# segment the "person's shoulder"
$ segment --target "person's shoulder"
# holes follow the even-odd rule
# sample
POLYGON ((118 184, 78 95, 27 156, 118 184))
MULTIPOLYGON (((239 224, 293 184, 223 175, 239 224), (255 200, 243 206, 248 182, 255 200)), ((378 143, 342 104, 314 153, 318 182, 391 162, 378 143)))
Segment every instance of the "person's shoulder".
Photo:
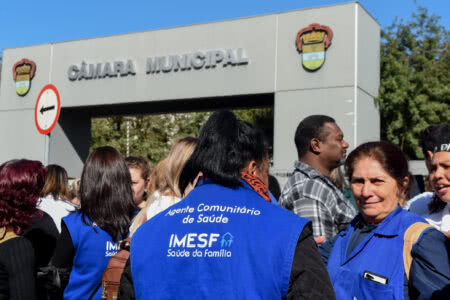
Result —
POLYGON ((300 181, 302 181, 309 177, 309 174, 311 170, 313 170, 310 166, 302 162, 298 161, 295 164, 295 166, 294 171, 289 175, 288 180, 286 185, 289 184, 294 184, 300 181))
POLYGON ((53 200, 51 201, 55 200, 53 196, 50 194, 46 194, 48 195, 42 196, 40 197, 40 201, 46 201, 53 200))
POLYGON ((303 191, 303 195, 309 198, 313 198, 314 199, 318 198, 322 199, 333 192, 333 188, 322 178, 318 177, 313 177, 315 178, 308 178, 308 179, 304 181, 302 189, 303 191))
POLYGON ((413 198, 407 202, 407 206, 404 208, 419 215, 424 215, 428 214, 428 206, 429 202, 433 199, 434 193, 430 192, 425 192, 423 193, 418 195, 413 198))
POLYGON ((19 271, 28 268, 34 264, 35 254, 33 246, 31 242, 24 237, 20 236, 8 240, 0 244, 0 264, 5 266, 9 269, 19 271))
MULTIPOLYGON (((449 250, 450 244, 447 238, 442 232, 433 227, 431 227, 424 230, 412 248, 412 252, 421 257, 426 257, 431 255, 435 255, 436 249, 440 248, 449 250)), ((443 253, 447 251, 445 251, 438 251, 443 253)), ((448 259, 447 262, 448 265, 448 259)))
POLYGON ((76 211, 71 211, 73 212, 68 212, 70 213, 66 216, 65 216, 62 218, 66 224, 69 222, 74 222, 78 220, 81 220, 82 216, 82 214, 80 212, 76 211))
POLYGON ((304 183, 304 180, 308 178, 298 172, 296 172, 289 177, 283 188, 281 192, 280 198, 280 202, 282 203, 287 201, 292 197, 294 193, 298 193, 298 192, 302 187, 304 183))
POLYGON ((77 209, 77 205, 74 204, 68 200, 62 199, 63 198, 58 198, 56 202, 62 207, 67 210, 69 211, 73 211, 77 209))
POLYGON ((415 223, 420 222, 424 223, 428 223, 426 219, 421 215, 416 213, 417 212, 408 211, 404 209, 400 208, 400 210, 397 216, 399 218, 401 218, 401 224, 408 227, 415 223))
POLYGON ((171 207, 176 204, 180 201, 180 198, 176 197, 160 195, 157 196, 159 197, 155 197, 148 207, 143 209, 146 209, 147 220, 152 220, 155 216, 171 207))
POLYGON ((26 230, 25 231, 24 235, 28 235, 27 234, 35 231, 42 232, 42 231, 52 236, 57 237, 59 233, 56 225, 52 217, 46 212, 42 210, 39 210, 43 213, 41 217, 33 217, 31 223, 30 227, 26 230))
POLYGON ((12 238, 0 244, 4 249, 8 249, 8 252, 20 255, 20 256, 24 256, 34 252, 32 244, 28 239, 22 236, 17 236, 19 237, 12 238))
POLYGON ((281 219, 289 220, 293 222, 298 222, 306 224, 306 223, 311 222, 309 219, 301 217, 293 212, 277 205, 273 205, 272 203, 267 202, 268 206, 267 208, 271 211, 281 219))

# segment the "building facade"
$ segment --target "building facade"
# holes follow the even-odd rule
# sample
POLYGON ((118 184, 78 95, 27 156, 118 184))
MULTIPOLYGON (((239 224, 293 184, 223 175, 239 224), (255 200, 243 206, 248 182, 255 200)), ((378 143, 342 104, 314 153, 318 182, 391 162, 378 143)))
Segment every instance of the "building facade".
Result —
POLYGON ((4 143, 0 150, 0 161, 23 157, 66 166, 70 176, 78 176, 89 151, 91 118, 105 115, 148 113, 161 113, 250 106, 274 106, 274 165, 272 171, 279 174, 291 171, 296 155, 294 133, 299 121, 310 114, 326 114, 334 117, 341 127, 351 148, 363 142, 379 138, 379 113, 374 102, 379 86, 380 26, 358 2, 324 7, 307 9, 226 21, 98 38, 40 45, 4 50, 0 89, 0 138, 4 143), (42 88, 48 84, 55 85, 60 95, 61 110, 57 124, 49 135, 41 134, 36 127, 36 102, 42 88), (33 69, 25 64, 15 65, 23 59, 32 61, 35 65, 34 75, 27 74, 33 69))

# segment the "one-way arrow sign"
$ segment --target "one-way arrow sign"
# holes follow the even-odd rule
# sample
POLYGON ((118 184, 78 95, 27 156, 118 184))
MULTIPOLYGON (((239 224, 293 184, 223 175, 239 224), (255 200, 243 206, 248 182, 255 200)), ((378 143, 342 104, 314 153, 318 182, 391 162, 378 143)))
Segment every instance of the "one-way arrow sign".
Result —
POLYGON ((46 107, 43 106, 40 110, 41 115, 42 114, 47 111, 55 109, 55 107, 53 104, 52 106, 46 107))
POLYGON ((44 135, 48 134, 52 131, 56 124, 59 118, 61 105, 60 102, 60 96, 58 91, 54 85, 48 83, 41 91, 38 97, 35 108, 35 120, 36 126, 39 132, 44 135))

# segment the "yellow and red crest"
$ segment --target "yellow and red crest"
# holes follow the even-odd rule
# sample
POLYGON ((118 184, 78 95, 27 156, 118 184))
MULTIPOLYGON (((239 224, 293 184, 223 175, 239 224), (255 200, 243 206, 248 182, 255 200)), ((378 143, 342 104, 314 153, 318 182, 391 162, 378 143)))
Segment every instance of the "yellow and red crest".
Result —
POLYGON ((302 62, 304 68, 310 71, 314 71, 320 68, 324 64, 325 60, 325 53, 326 49, 330 46, 333 37, 333 33, 331 29, 327 26, 321 25, 317 23, 313 23, 307 27, 300 30, 297 35, 296 39, 296 43, 297 49, 302 55, 302 62))
POLYGON ((31 85, 31 81, 35 75, 36 65, 33 61, 24 58, 16 63, 13 67, 13 78, 16 83, 16 93, 20 96, 24 96, 29 92, 31 85))

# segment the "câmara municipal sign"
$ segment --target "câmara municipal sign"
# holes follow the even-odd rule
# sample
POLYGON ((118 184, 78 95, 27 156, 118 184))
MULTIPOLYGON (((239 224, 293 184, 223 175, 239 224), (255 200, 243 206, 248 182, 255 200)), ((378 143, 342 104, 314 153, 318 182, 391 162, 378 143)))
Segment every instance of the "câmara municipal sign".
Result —
MULTIPOLYGON (((154 74, 205 69, 213 69, 221 65, 223 68, 247 65, 250 62, 243 48, 236 49, 223 49, 204 51, 200 51, 179 55, 172 55, 152 57, 147 58, 145 66, 146 74, 154 74)), ((110 62, 92 63, 87 63, 83 60, 80 65, 70 65, 67 74, 69 80, 74 81, 110 78, 117 77, 117 78, 136 75, 136 62, 131 59, 110 62)))

